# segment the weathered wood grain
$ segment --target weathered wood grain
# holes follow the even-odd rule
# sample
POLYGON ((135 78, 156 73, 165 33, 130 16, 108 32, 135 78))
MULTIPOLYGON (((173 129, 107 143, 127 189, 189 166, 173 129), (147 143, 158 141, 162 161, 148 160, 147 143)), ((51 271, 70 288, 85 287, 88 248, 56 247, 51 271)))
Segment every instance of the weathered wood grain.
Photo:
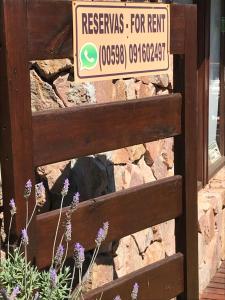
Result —
POLYGON ((178 93, 173 95, 159 96, 125 102, 124 101, 102 104, 88 105, 60 110, 54 110, 35 113, 33 116, 33 132, 34 164, 37 166, 73 158, 107 151, 164 138, 177 135, 181 133, 180 127, 181 121, 181 97, 178 93))
POLYGON ((172 256, 148 266, 105 285, 90 292, 83 298, 86 300, 93 300, 100 299, 102 293, 102 299, 114 299, 117 295, 121 295, 121 299, 130 299, 130 295, 134 284, 138 283, 139 287, 138 300, 161 300, 170 299, 180 294, 183 290, 183 255, 179 253, 172 256))
MULTIPOLYGON (((72 36, 72 7, 71 0, 55 0, 54 2, 51 0, 33 0, 28 2, 28 25, 29 47, 29 60, 48 59, 55 59, 60 58, 73 57, 72 36)), ((184 6, 180 5, 171 5, 171 37, 170 41, 171 49, 171 54, 180 54, 184 53, 184 31, 185 25, 184 20, 184 6)))
MULTIPOLYGON (((72 219, 72 225, 73 229, 72 238, 74 242, 80 242, 87 250, 95 248, 95 240, 97 232, 103 222, 108 221, 110 225, 107 242, 119 239, 123 237, 149 227, 180 216, 182 212, 181 199, 182 192, 181 188, 182 184, 182 180, 180 176, 160 180, 156 182, 150 183, 118 192, 113 193, 83 202, 79 206, 78 210, 74 212, 72 219)), ((38 244, 37 255, 37 263, 39 267, 43 267, 49 264, 51 260, 51 251, 46 251, 46 249, 51 249, 53 244, 54 234, 58 218, 59 210, 46 213, 37 216, 37 229, 38 227, 37 237, 38 241, 42 241, 38 244)), ((61 237, 64 229, 61 225, 59 237, 61 237)), ((62 219, 64 219, 67 208, 63 209, 63 215, 62 219)), ((72 249, 69 249, 69 253, 71 254, 72 249)))

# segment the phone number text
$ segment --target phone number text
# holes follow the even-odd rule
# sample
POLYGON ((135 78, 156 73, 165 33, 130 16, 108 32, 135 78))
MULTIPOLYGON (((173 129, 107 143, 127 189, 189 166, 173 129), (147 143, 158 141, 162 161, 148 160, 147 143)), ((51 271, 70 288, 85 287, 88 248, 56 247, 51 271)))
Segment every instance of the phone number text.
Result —
POLYGON ((106 45, 100 46, 99 51, 99 55, 100 69, 105 66, 116 65, 125 65, 125 69, 128 63, 130 64, 145 63, 159 61, 165 61, 166 57, 166 43, 140 43, 138 44, 129 44, 127 49, 125 44, 113 45, 106 45))

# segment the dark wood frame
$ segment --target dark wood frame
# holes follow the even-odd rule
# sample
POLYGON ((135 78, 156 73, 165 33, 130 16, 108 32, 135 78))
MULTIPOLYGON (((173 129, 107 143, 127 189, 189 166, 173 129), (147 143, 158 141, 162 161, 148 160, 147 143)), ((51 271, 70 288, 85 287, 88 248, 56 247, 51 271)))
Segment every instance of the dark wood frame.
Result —
MULTIPOLYGON (((206 185, 211 177, 222 167, 223 167, 225 162, 224 157, 225 153, 225 112, 224 69, 225 53, 224 40, 225 34, 221 32, 221 50, 220 85, 221 88, 220 115, 224 115, 220 121, 220 147, 222 158, 209 167, 208 156, 208 128, 209 124, 208 120, 209 114, 209 67, 210 45, 210 8, 211 0, 196 0, 198 8, 198 181, 201 182, 201 186, 206 185)), ((223 16, 225 13, 225 5, 223 0, 222 2, 223 8, 222 6, 223 16)))
MULTIPOLYGON (((106 242, 112 241, 148 227, 175 218, 176 222, 176 254, 112 282, 85 295, 88 300, 99 298, 103 292, 105 299, 113 299, 118 292, 123 299, 128 299, 133 284, 138 281, 140 288, 138 299, 142 300, 169 299, 175 297, 180 300, 195 300, 199 299, 198 290, 198 229, 197 206, 197 117, 196 113, 197 97, 197 11, 195 5, 171 5, 171 52, 174 56, 174 88, 177 94, 148 98, 144 100, 126 101, 88 106, 67 110, 42 112, 32 114, 31 109, 29 69, 28 60, 64 58, 72 55, 72 23, 71 2, 66 0, 34 0, 6 1, 0 0, 0 62, 2 75, 0 79, 0 155, 3 178, 4 211, 6 223, 9 223, 10 214, 8 202, 11 197, 15 197, 17 204, 17 213, 12 228, 14 234, 18 235, 25 224, 26 211, 23 196, 25 182, 29 178, 34 179, 34 168, 41 163, 49 163, 64 159, 106 151, 171 136, 175 137, 175 176, 120 192, 117 192, 81 203, 72 217, 72 223, 76 229, 72 239, 81 242, 87 249, 93 249, 95 236, 98 228, 107 217, 111 227, 106 242), (47 146, 45 136, 49 137, 47 146), (59 128, 57 121, 61 120, 59 128), (37 152, 43 150, 42 155, 37 152)), ((30 242, 29 257, 36 260, 36 264, 41 268, 50 265, 53 236, 57 221, 59 209, 35 217, 29 232, 30 242)), ((31 210, 36 201, 33 193, 29 200, 31 210)))

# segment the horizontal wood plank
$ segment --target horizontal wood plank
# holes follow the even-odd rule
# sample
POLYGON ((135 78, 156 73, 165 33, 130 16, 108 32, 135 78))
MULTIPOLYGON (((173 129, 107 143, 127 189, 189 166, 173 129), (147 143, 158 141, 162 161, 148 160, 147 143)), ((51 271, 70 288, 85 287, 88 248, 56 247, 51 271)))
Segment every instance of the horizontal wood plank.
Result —
MULTIPOLYGON (((109 231, 106 242, 117 240, 123 237, 149 227, 180 216, 182 212, 182 179, 179 175, 143 185, 103 196, 80 203, 79 207, 74 213, 72 217, 72 225, 73 229, 72 238, 72 242, 79 242, 88 250, 95 248, 95 240, 97 232, 103 222, 108 221, 110 225, 109 231)), ((59 210, 51 211, 37 216, 37 240, 41 242, 37 244, 37 266, 42 267, 47 266, 51 260, 51 249, 53 244, 54 234, 58 218, 59 210)), ((64 228, 60 225, 60 237, 62 236, 64 228)), ((62 220, 64 220, 67 208, 64 208, 62 220)), ((68 253, 71 254, 72 246, 68 253)))
MULTIPOLYGON (((73 57, 72 42, 72 13, 71 0, 33 0, 28 2, 28 23, 29 45, 29 60, 48 59, 56 59, 60 58, 73 57)), ((171 38, 170 42, 172 54, 179 54, 184 53, 184 9, 184 5, 171 5, 171 38)))
POLYGON ((37 166, 64 160, 98 153, 125 147, 177 135, 181 133, 181 94, 172 94, 174 95, 158 96, 137 100, 116 102, 103 104, 87 105, 81 107, 69 108, 34 113, 33 118, 33 136, 34 158, 34 165, 37 166))
POLYGON ((148 266, 105 285, 90 292, 83 298, 86 300, 92 300, 101 299, 102 294, 102 300, 110 299, 114 299, 117 295, 121 295, 121 299, 131 299, 130 296, 132 288, 135 283, 139 284, 138 300, 161 300, 170 299, 180 294, 183 290, 183 255, 179 253, 172 256, 148 266))

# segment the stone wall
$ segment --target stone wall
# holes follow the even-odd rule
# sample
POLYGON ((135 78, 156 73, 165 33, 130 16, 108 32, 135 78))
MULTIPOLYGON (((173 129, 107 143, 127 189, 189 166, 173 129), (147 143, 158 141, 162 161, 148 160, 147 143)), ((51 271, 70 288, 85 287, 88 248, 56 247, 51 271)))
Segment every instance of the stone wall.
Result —
MULTIPOLYGON (((70 178, 71 186, 66 200, 66 204, 70 203, 74 192, 79 191, 81 195, 81 201, 116 191, 124 189, 173 175, 173 139, 166 139, 107 152, 70 160, 37 168, 37 182, 41 180, 45 182, 47 193, 47 200, 43 211, 51 210, 59 207, 61 186, 66 177, 70 178)), ((73 63, 68 59, 61 60, 32 62, 30 66, 31 82, 32 110, 37 111, 49 109, 56 109, 74 106, 115 101, 131 101, 135 99, 156 95, 167 94, 172 90, 172 73, 165 75, 123 79, 81 84, 75 84, 73 76, 73 63)), ((175 251, 174 220, 167 222, 128 236, 105 247, 98 256, 88 288, 93 288, 115 279, 174 253, 175 251)), ((221 259, 225 259, 225 168, 212 179, 207 187, 199 192, 199 264, 200 290, 204 289, 221 263, 221 259)))
MULTIPOLYGON (((71 185, 65 204, 69 204, 75 191, 80 191, 82 201, 112 192, 117 191, 173 175, 173 138, 142 144, 86 157, 72 159, 72 160, 39 167, 37 171, 37 179, 45 182, 47 193, 47 200, 44 210, 50 210, 59 207, 61 186, 66 176, 70 179, 71 185)), ((37 111, 49 109, 57 109, 72 106, 115 101, 125 101, 157 95, 168 94, 172 88, 172 74, 115 80, 81 84, 75 84, 73 78, 73 65, 69 59, 60 60, 32 62, 30 66, 32 110, 37 111)), ((95 264, 89 288, 93 288, 138 269, 144 266, 175 253, 174 220, 167 222, 131 235, 113 243, 101 251, 95 264)))
POLYGON ((198 234, 199 250, 199 268, 200 288, 200 292, 206 287, 210 280, 215 274, 220 265, 222 260, 225 260, 225 167, 219 172, 211 179, 209 183, 204 189, 199 192, 198 203, 199 232, 198 234))

